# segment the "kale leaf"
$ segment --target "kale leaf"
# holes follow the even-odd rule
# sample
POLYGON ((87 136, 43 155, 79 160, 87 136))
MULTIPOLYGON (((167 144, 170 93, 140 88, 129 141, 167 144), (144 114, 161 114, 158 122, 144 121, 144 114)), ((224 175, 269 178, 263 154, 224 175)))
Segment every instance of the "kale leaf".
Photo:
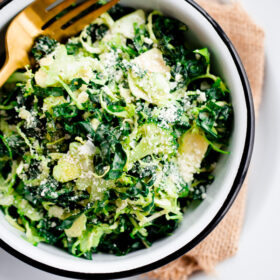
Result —
POLYGON ((93 43, 98 40, 100 40, 104 37, 108 30, 109 29, 107 25, 103 24, 91 24, 87 27, 86 31, 87 33, 90 37, 93 43))
POLYGON ((63 96, 65 91, 64 90, 63 88, 59 87, 52 87, 42 88, 38 86, 34 86, 34 95, 38 96, 39 97, 45 98, 51 96, 55 96, 55 97, 59 96, 63 96))
POLYGON ((95 133, 95 132, 90 123, 86 121, 78 121, 80 122, 70 123, 72 124, 65 123, 65 130, 70 134, 74 136, 74 137, 79 136, 85 139, 88 137, 86 136, 94 137, 95 133))
POLYGON ((36 61, 40 60, 40 59, 54 51, 58 43, 57 41, 47 36, 41 36, 37 38, 34 45, 31 50, 31 53, 33 57, 34 57, 36 61))
POLYGON ((76 106, 74 105, 70 105, 70 103, 63 103, 63 104, 52 107, 53 112, 53 116, 57 117, 61 117, 66 119, 68 118, 72 118, 77 116, 78 114, 78 110, 76 106))
POLYGON ((113 180, 117 179, 122 176, 124 166, 125 166, 127 159, 126 153, 124 151, 121 144, 117 143, 115 147, 115 152, 112 164, 111 163, 111 168, 107 176, 108 179, 113 180))

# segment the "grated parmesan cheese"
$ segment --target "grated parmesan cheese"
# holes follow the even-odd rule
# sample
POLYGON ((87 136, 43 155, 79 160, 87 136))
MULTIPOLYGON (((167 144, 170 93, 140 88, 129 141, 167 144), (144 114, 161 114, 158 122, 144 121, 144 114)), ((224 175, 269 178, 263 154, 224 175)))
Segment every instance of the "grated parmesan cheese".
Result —
POLYGON ((19 110, 19 117, 27 122, 26 123, 26 124, 28 128, 36 126, 35 125, 35 118, 34 113, 32 113, 26 110, 25 107, 21 107, 19 110))
POLYGON ((197 101, 201 103, 208 101, 207 100, 205 92, 198 90, 195 92, 200 95, 198 96, 197 101))

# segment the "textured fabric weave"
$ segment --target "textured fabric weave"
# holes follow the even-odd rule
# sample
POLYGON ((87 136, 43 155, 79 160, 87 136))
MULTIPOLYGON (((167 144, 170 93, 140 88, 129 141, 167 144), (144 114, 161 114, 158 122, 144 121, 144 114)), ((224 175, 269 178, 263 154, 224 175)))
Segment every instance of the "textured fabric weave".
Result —
MULTIPOLYGON (((171 263, 148 274, 150 278, 162 280, 187 280, 191 274, 197 271, 204 271, 208 273, 213 271, 217 263, 222 261, 236 254, 244 217, 247 186, 245 182, 235 202, 223 220, 210 235, 197 246, 185 255, 171 263)), ((255 108, 257 113, 261 98, 264 70, 264 33, 262 29, 257 26, 239 3, 224 4, 220 4, 216 2, 203 0, 196 1, 218 22, 231 40, 236 48, 241 58, 246 70, 251 86, 253 94, 255 108)))

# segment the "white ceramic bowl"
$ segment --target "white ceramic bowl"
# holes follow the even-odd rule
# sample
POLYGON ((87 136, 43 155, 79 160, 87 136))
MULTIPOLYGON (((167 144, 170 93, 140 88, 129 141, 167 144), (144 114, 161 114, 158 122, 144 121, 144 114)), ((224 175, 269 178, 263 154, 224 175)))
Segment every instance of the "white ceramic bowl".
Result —
MULTIPOLYGON (((0 212, 0 245, 9 252, 25 262, 42 269, 57 274, 75 278, 92 279, 100 278, 104 279, 124 277, 142 273, 166 264, 191 249, 210 233, 221 220, 232 204, 242 184, 248 168, 252 152, 254 136, 254 115, 252 98, 247 77, 239 57, 230 41, 218 24, 200 7, 191 0, 122 0, 122 4, 140 8, 160 10, 165 14, 176 18, 188 25, 191 31, 188 36, 193 45, 210 48, 216 67, 215 71, 223 77, 231 91, 234 114, 234 128, 230 145, 230 154, 221 158, 215 171, 216 175, 215 181, 208 189, 207 197, 194 211, 186 213, 182 223, 172 236, 156 242, 151 248, 139 251, 120 257, 102 254, 95 255, 93 261, 76 258, 61 250, 49 245, 41 244, 37 247, 32 246, 21 237, 22 234, 5 221, 4 216, 0 212)), ((3 34, 7 23, 22 9, 32 1, 28 0, 13 0, 0 10, 1 49, 3 50, 3 34)))

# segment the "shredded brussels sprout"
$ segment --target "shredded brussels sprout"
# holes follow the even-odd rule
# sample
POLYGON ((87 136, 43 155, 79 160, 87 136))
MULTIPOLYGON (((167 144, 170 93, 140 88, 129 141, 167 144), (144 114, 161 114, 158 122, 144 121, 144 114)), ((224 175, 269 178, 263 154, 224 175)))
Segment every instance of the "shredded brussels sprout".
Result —
POLYGON ((220 154, 225 153, 231 132, 233 110, 230 101, 230 93, 222 79, 211 72, 211 57, 207 48, 187 49, 184 39, 187 26, 156 11, 148 14, 142 10, 133 10, 117 5, 84 29, 77 37, 71 38, 64 44, 47 37, 38 37, 30 54, 35 66, 14 73, 0 91, 0 207, 9 222, 25 234, 25 238, 34 245, 43 242, 62 248, 76 256, 91 259, 94 253, 103 252, 120 255, 151 246, 154 241, 172 234, 182 220, 184 211, 192 205, 205 199, 207 186, 214 181, 213 170, 220 154))

